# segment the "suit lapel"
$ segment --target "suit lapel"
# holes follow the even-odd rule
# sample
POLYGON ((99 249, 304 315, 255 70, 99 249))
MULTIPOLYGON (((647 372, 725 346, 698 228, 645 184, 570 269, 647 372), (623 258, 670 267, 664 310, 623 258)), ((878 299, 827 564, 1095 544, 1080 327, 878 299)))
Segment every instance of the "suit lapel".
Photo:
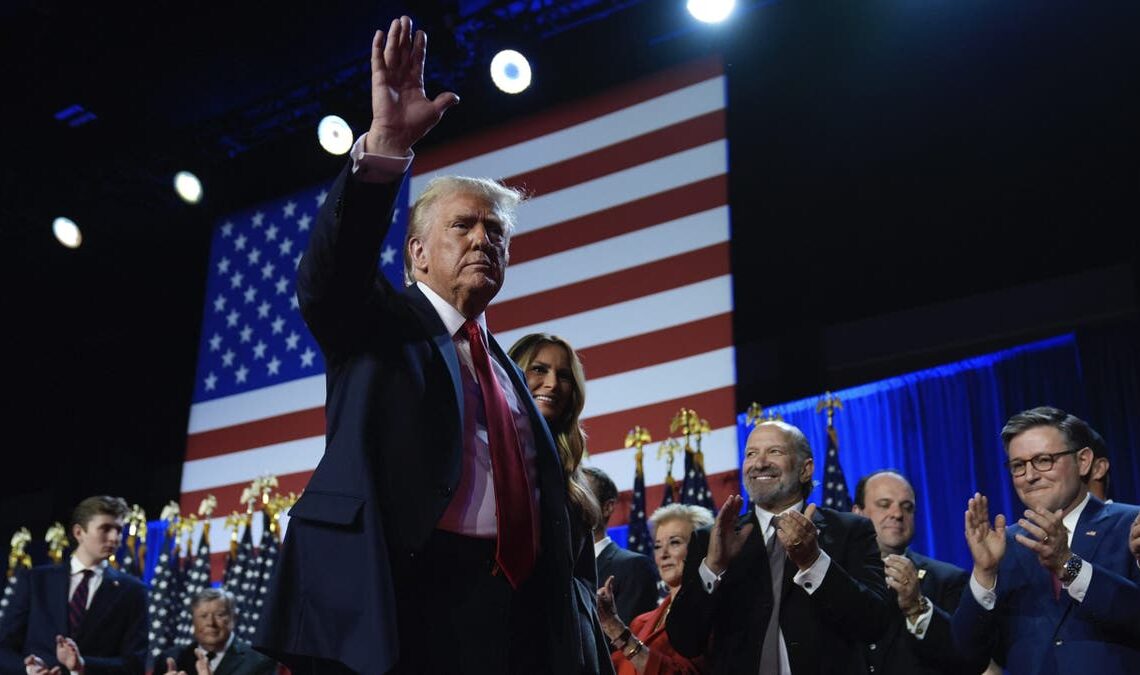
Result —
POLYGON ((1108 533, 1101 531, 1106 529, 1104 522, 1106 516, 1104 503, 1091 495, 1084 509, 1074 531, 1070 548, 1072 552, 1087 561, 1093 559, 1100 544, 1108 533))
POLYGON ((57 635, 68 635, 68 628, 69 580, 70 571, 69 562, 62 565, 50 568, 47 583, 49 587, 48 597, 60 598, 61 602, 49 604, 48 609, 49 619, 57 635))
MULTIPOLYGON (((770 568, 764 538, 754 506, 750 505, 746 513, 737 519, 736 529, 740 529, 747 525, 752 525, 752 530, 742 547, 739 557, 747 562, 755 559, 757 563, 745 562, 745 568, 750 568, 754 565, 763 570, 763 575, 758 578, 770 578, 770 568)), ((766 587, 771 591, 771 584, 767 583, 766 587)))
POLYGON ((247 644, 235 638, 229 649, 225 653, 213 675, 227 675, 236 670, 247 647, 247 644))
POLYGON ((122 579, 124 575, 108 565, 103 571, 103 579, 95 593, 78 631, 80 637, 85 638, 93 631, 95 627, 101 624, 105 615, 114 605, 122 594, 122 579))
POLYGON ((429 334, 434 345, 447 367, 453 386, 453 391, 458 411, 458 420, 464 420, 464 401, 463 388, 458 357, 453 341, 453 337, 447 330, 434 307, 417 285, 413 284, 405 289, 404 296, 409 300, 409 305, 425 330, 429 334))

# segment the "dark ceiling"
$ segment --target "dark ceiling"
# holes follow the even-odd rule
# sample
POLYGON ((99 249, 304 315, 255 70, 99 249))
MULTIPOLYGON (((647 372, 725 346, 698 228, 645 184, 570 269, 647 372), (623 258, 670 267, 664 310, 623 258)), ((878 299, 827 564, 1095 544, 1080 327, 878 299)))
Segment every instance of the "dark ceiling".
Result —
MULTIPOLYGON (((711 52, 723 53, 728 70, 732 208, 741 399, 774 402, 895 372, 1012 338, 986 334, 984 315, 967 345, 933 345, 918 356, 845 371, 827 362, 822 345, 833 326, 1113 266, 1124 268, 1128 297, 1136 294, 1140 129, 1140 43, 1135 39, 1140 3, 833 0, 740 1, 736 21, 721 27, 694 26, 679 0, 497 3, 298 3, 265 9, 255 3, 83 3, 27 0, 0 9, 5 89, 0 241, 5 248, 3 316, 8 383, 4 418, 14 470, 0 479, 0 534, 62 516, 73 501, 96 490, 120 493, 152 510, 177 494, 211 225, 225 212, 329 178, 341 165, 315 144, 315 119, 334 111, 359 129, 367 122, 367 50, 372 32, 407 7, 431 36, 432 92, 449 80, 463 99, 429 140, 440 143, 711 52), (483 70, 484 53, 507 43, 530 50, 537 77, 531 91, 511 99, 492 91, 483 70), (174 170, 196 170, 205 180, 206 200, 196 208, 179 203, 169 187, 174 170), (49 224, 60 213, 82 225, 86 243, 73 252, 54 243, 49 224), (74 129, 53 115, 76 104, 96 117, 74 129), (764 369, 766 352, 775 354, 780 367, 764 369)), ((1041 303, 1080 303, 1080 298, 1052 297, 1041 303)))

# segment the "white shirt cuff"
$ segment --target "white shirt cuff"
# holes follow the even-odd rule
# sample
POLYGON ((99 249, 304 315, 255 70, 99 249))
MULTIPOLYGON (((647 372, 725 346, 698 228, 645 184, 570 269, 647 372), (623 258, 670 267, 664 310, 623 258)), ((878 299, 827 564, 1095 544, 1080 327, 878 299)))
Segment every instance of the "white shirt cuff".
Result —
POLYGON ((415 154, 409 150, 409 156, 403 157, 366 153, 364 149, 367 133, 360 136, 353 145, 349 154, 352 161, 352 174, 355 179, 363 182, 374 183, 390 183, 400 178, 409 169, 415 154))
POLYGON ((905 624, 908 631, 919 640, 923 639, 925 635, 934 612, 934 605, 927 599, 928 604, 927 609, 912 623, 911 617, 907 617, 905 624))
POLYGON ((713 573, 703 558, 699 568, 699 574, 702 580, 706 592, 710 594, 715 590, 724 574, 724 571, 719 575, 713 573))
POLYGON ((814 593, 819 587, 823 580, 830 566, 830 557, 826 552, 821 549, 818 557, 809 568, 797 572, 793 578, 793 582, 803 588, 810 595, 814 593))
POLYGON ((975 578, 971 573, 969 586, 975 600, 987 611, 993 610, 996 605, 996 578, 994 589, 985 589, 975 578))
POLYGON ((1092 565, 1087 561, 1083 561, 1082 567, 1076 578, 1067 587, 1067 591, 1072 598, 1079 602, 1082 602, 1088 590, 1093 572, 1092 565))

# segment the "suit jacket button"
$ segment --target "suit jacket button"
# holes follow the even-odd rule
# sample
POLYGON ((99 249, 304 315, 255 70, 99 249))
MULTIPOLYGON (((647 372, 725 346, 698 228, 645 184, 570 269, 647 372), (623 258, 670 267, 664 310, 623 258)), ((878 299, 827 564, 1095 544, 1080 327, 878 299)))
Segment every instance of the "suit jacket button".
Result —
POLYGON ((877 648, 877 646, 874 642, 869 645, 869 649, 873 651, 877 648))
POLYGON ((1063 641, 1059 639, 1055 641, 1055 645, 1058 646, 1062 646, 1063 642, 1063 641))
POLYGON ((451 487, 447 485, 442 485, 439 489, 441 496, 447 497, 451 495, 452 491, 451 487))

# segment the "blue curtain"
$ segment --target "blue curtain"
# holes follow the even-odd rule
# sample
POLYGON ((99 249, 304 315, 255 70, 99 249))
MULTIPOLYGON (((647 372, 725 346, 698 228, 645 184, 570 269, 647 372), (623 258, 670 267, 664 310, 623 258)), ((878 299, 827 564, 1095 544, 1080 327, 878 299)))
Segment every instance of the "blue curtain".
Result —
POLYGON ((1102 434, 1107 444, 1110 463, 1109 497, 1118 501, 1137 503, 1140 492, 1140 462, 1135 461, 1135 450, 1140 447, 1140 323, 1129 322, 1078 331, 1077 339, 1080 349, 1082 369, 1089 401, 1088 422, 1102 434))
MULTIPOLYGON (((911 548, 969 569, 972 562, 963 535, 963 516, 968 498, 978 491, 990 497, 991 514, 1002 513, 1015 520, 1025 508, 1017 501, 1007 469, 999 431, 1010 415, 1037 405, 1053 405, 1087 419, 1088 403, 1085 396, 1080 354, 1076 337, 1072 334, 836 392, 844 407, 835 417, 841 463, 852 495, 858 478, 880 468, 895 468, 910 478, 917 494, 916 535, 911 548)), ((771 406, 765 410, 802 429, 816 453, 816 482, 822 480, 822 451, 826 446, 825 415, 816 413, 817 397, 771 406)), ((748 431, 743 413, 738 418, 741 460, 748 431)), ((819 503, 821 490, 818 485, 810 500, 819 503)))

